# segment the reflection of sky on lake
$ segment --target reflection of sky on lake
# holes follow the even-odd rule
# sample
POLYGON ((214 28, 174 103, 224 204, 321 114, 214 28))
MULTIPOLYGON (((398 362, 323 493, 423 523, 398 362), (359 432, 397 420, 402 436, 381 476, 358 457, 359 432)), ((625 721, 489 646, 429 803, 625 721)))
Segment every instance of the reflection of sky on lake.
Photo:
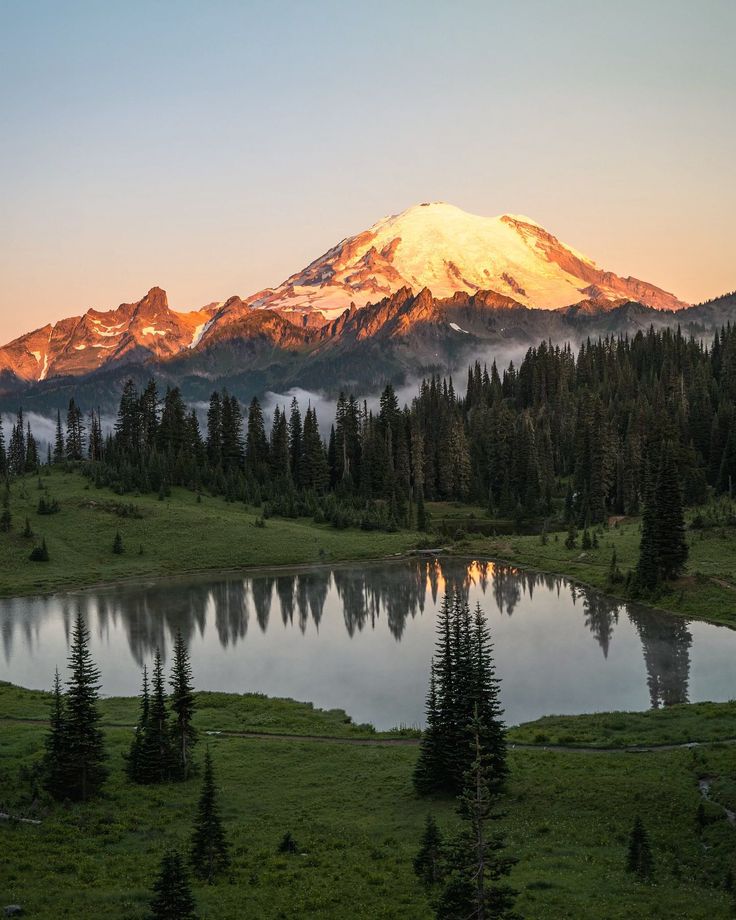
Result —
POLYGON ((49 688, 55 666, 64 669, 72 620, 81 609, 91 626, 93 655, 101 670, 105 694, 136 694, 142 668, 158 646, 166 656, 178 628, 190 645, 196 685, 201 689, 241 692, 254 691, 312 701, 319 707, 342 707, 357 721, 370 721, 380 728, 421 723, 429 663, 433 650, 436 612, 446 587, 461 588, 473 606, 479 600, 489 619, 508 723, 528 720, 543 714, 644 708, 687 700, 726 700, 736 695, 736 633, 722 627, 692 622, 615 601, 556 577, 521 571, 505 566, 452 559, 415 559, 401 562, 313 569, 243 577, 221 576, 121 586, 68 595, 0 600, 0 678, 31 687, 49 688))

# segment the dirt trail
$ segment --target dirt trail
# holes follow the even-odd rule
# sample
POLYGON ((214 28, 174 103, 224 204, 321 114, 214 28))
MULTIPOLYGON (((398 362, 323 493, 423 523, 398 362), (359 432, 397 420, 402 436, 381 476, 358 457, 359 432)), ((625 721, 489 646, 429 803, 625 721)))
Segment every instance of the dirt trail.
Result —
MULTIPOLYGON (((231 737, 265 741, 320 743, 341 744, 358 746, 409 747, 418 746, 420 742, 419 738, 401 737, 359 737, 261 732, 211 729, 198 729, 202 734, 212 737, 231 737)), ((736 737, 712 741, 668 743, 645 745, 615 746, 583 746, 555 744, 541 744, 508 742, 509 750, 529 750, 572 753, 595 754, 630 753, 650 753, 702 747, 721 744, 736 745, 736 737)), ((0 722, 46 724, 48 720, 35 718, 7 717, 0 716, 0 722)), ((132 730, 135 726, 131 723, 121 723, 103 722, 101 727, 114 728, 127 728, 132 730)))

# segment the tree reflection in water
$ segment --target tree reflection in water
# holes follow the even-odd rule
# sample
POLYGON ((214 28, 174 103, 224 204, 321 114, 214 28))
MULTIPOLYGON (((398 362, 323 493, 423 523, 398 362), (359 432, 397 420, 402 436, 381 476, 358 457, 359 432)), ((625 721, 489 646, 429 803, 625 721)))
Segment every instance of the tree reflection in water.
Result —
POLYGON ((436 608, 446 590, 454 588, 466 596, 473 590, 488 598, 487 613, 512 618, 524 600, 531 601, 538 588, 550 592, 546 596, 563 600, 567 590, 574 606, 582 600, 582 620, 607 660, 621 613, 629 617, 641 640, 651 704, 654 708, 688 700, 691 635, 685 622, 658 612, 619 603, 594 591, 571 585, 559 576, 539 574, 487 561, 470 561, 452 558, 419 557, 408 561, 363 566, 325 567, 289 574, 270 574, 177 582, 154 582, 57 597, 0 601, 0 630, 5 661, 10 662, 18 638, 31 653, 45 625, 59 622, 68 648, 71 625, 78 610, 85 615, 102 643, 116 641, 116 631, 123 629, 133 659, 140 668, 158 647, 166 657, 174 633, 180 629, 187 643, 213 629, 223 649, 246 641, 251 613, 262 634, 276 628, 278 610, 282 628, 319 631, 327 610, 332 617, 340 609, 347 634, 352 639, 364 631, 386 627, 397 642, 403 639, 408 621, 423 614, 428 603, 436 608))

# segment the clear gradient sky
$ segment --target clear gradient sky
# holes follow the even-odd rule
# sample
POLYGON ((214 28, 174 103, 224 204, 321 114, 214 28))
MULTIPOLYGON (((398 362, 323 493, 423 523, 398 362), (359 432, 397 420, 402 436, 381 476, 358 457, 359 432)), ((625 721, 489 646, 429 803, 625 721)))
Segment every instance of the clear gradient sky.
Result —
POLYGON ((422 200, 445 200, 478 214, 524 213, 607 268, 656 283, 694 302, 736 288, 736 2, 732 0, 557 0, 445 0, 254 2, 0 0, 0 342, 63 316, 137 300, 155 283, 167 289, 173 307, 184 309, 276 284, 342 238, 422 200))

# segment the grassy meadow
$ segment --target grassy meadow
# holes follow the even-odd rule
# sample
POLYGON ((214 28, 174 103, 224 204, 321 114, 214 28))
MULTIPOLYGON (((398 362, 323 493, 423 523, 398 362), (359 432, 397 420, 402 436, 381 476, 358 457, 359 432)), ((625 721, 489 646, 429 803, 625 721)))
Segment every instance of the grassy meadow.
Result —
MULTIPOLYGON (((623 575, 636 568, 641 533, 639 519, 621 519, 612 527, 597 528, 598 548, 581 549, 582 533, 578 534, 577 547, 571 550, 565 547, 566 531, 554 531, 547 534, 547 541, 544 545, 539 535, 514 535, 484 536, 472 533, 472 529, 483 523, 492 526, 493 522, 486 520, 482 508, 429 504, 432 515, 454 524, 453 551, 471 553, 550 573, 561 574, 614 595, 625 596, 625 585, 610 583, 609 573, 612 554, 615 548, 618 566, 623 575)), ((685 575, 648 600, 648 604, 688 617, 736 626, 736 527, 724 525, 705 529, 689 529, 687 535, 690 551, 685 575)), ((690 511, 687 519, 692 521, 697 512, 690 511)))
MULTIPOLYGON (((305 519, 269 518, 263 527, 255 525, 261 511, 222 499, 177 488, 163 501, 152 495, 119 496, 107 489, 98 489, 78 473, 54 469, 12 483, 10 498, 12 533, 0 535, 0 596, 42 593, 109 582, 219 570, 355 561, 391 557, 421 547, 442 548, 451 553, 499 559, 517 565, 560 574, 623 597, 625 586, 609 584, 609 567, 614 548, 622 574, 634 568, 639 554, 640 520, 624 518, 613 527, 599 528, 597 549, 565 548, 565 532, 550 532, 544 545, 538 535, 483 536, 472 531, 480 525, 492 534, 495 523, 478 507, 445 503, 427 503, 433 520, 450 526, 451 537, 405 531, 393 533, 340 530, 305 519), (43 537, 50 553, 50 562, 30 562, 31 549, 43 537), (41 495, 60 504, 57 514, 39 515, 38 506, 41 495), (113 539, 119 530, 125 552, 113 554, 113 539), (34 537, 22 535, 27 518, 34 537)), ((736 526, 723 526, 688 531, 690 558, 685 576, 648 600, 650 604, 685 616, 736 626, 736 526)))
POLYGON ((375 558, 399 554, 416 545, 419 535, 409 532, 386 533, 355 530, 343 531, 307 520, 268 519, 263 527, 255 526, 261 511, 203 494, 198 502, 196 494, 183 489, 173 489, 171 496, 160 502, 155 495, 120 496, 108 489, 98 489, 77 472, 43 471, 40 477, 30 476, 11 484, 10 507, 13 528, 10 534, 0 534, 0 596, 41 593, 121 580, 250 567, 324 563, 375 558), (30 562, 29 553, 41 538, 46 539, 50 562, 30 562), (38 515, 39 498, 42 494, 59 503, 58 513, 38 515), (111 551, 116 532, 121 534, 124 550, 120 556, 111 551), (27 517, 35 537, 22 536, 27 517))
MULTIPOLYGON (((414 876, 411 863, 427 812, 432 811, 445 832, 458 825, 452 801, 417 799, 410 784, 417 744, 348 743, 315 739, 321 736, 376 740, 369 727, 353 725, 343 712, 321 712, 306 704, 248 696, 203 693, 198 696, 199 760, 207 743, 214 761, 233 859, 229 875, 213 886, 194 885, 201 920, 245 920, 267 918, 412 918, 430 920, 431 901, 414 876), (219 729, 301 734, 303 738, 269 739, 204 734, 219 729), (291 831, 299 846, 298 855, 280 855, 276 848, 285 831, 291 831)), ((704 748, 640 754, 510 750, 511 778, 503 822, 511 852, 520 860, 511 877, 519 893, 518 910, 528 920, 633 920, 637 918, 724 920, 731 916, 731 896, 721 887, 729 867, 736 864, 736 829, 729 825, 719 804, 707 803, 703 824, 698 825, 699 779, 707 776, 713 798, 728 800, 736 793, 736 749, 718 744, 704 748), (652 839, 656 869, 652 884, 639 884, 623 871, 627 837, 636 813, 641 815, 652 839)), ((0 810, 41 820, 39 825, 0 821, 0 889, 4 903, 21 903, 28 917, 144 920, 159 859, 166 846, 186 847, 200 779, 163 787, 134 787, 124 779, 122 755, 129 745, 137 705, 133 699, 107 699, 101 703, 111 774, 103 798, 91 804, 69 807, 52 804, 31 789, 29 776, 42 751, 49 695, 0 684, 0 810)), ((631 725, 629 738, 645 742, 658 733, 647 727, 648 713, 631 725)), ((683 725, 698 725, 680 706, 675 718, 683 725)), ((721 707, 723 731, 734 710, 721 707)), ((530 734, 540 729, 536 722, 520 730, 530 734)))

